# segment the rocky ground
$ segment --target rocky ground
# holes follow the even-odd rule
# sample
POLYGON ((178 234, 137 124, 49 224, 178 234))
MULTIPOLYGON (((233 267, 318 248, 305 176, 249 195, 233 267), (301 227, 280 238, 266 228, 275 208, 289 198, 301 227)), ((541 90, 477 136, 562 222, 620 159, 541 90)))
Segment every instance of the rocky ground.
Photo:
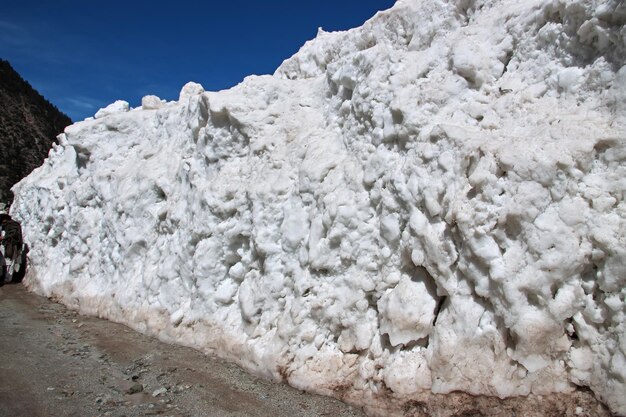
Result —
POLYGON ((0 415, 13 417, 86 416, 219 416, 362 416, 362 412, 334 399, 302 393, 285 385, 271 383, 249 375, 236 366, 214 360, 192 349, 165 344, 118 324, 96 318, 81 316, 63 306, 27 292, 22 285, 6 285, 0 289, 0 415))
MULTIPOLYGON (((218 416, 270 416, 274 417, 321 416, 365 416, 362 412, 334 399, 308 394, 281 384, 274 384, 251 376, 237 366, 221 362, 192 349, 166 344, 121 325, 97 318, 82 316, 58 304, 28 292, 22 285, 6 285, 0 288, 0 417, 37 417, 60 416, 74 417, 107 416, 117 417, 154 416, 197 417, 218 416)), ((510 398, 503 400, 491 397, 476 397, 462 393, 426 396, 423 401, 413 401, 371 408, 368 413, 380 416, 431 417, 608 417, 612 414, 585 389, 569 394, 510 398)))

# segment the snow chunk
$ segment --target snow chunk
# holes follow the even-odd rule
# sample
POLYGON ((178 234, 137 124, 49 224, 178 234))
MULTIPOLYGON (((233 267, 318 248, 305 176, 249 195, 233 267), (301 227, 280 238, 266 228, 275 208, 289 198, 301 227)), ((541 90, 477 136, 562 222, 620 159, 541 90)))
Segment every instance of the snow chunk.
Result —
POLYGON ((425 282, 414 282, 409 278, 405 276, 396 287, 383 295, 378 303, 380 314, 380 328, 381 334, 388 334, 391 344, 395 346, 419 340, 428 336, 432 332, 436 301, 428 291, 425 282))
POLYGON ((202 85, 198 83, 192 82, 187 82, 183 87, 180 92, 179 97, 179 101, 181 102, 191 97, 201 94, 205 91, 202 85))
POLYGON ((102 118, 112 114, 124 112, 128 112, 130 108, 128 102, 123 100, 118 100, 110 104, 104 108, 98 110, 95 115, 95 119, 102 118))
POLYGON ((143 110, 149 110, 158 109, 162 107, 163 107, 164 103, 165 102, 158 97, 153 95, 148 95, 143 97, 141 102, 143 110))
POLYGON ((582 76, 584 72, 581 68, 570 67, 564 69, 559 72, 558 77, 558 84, 560 88, 566 91, 570 92, 577 88, 582 81, 582 76))

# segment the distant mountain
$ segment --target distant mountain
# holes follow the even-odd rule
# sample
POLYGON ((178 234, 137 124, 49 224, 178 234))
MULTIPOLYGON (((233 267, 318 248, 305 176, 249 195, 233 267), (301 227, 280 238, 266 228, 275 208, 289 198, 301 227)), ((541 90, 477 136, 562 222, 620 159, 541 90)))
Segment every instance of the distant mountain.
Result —
POLYGON ((0 59, 0 202, 12 201, 11 186, 27 175, 35 168, 41 165, 53 143, 57 134, 63 131, 66 126, 72 123, 71 119, 60 111, 42 96, 26 81, 15 71, 7 61, 0 59))

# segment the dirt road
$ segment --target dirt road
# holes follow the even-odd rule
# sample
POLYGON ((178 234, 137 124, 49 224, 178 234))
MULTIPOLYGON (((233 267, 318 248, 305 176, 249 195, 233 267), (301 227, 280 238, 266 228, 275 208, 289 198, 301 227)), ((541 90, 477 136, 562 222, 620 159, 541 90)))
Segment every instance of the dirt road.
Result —
POLYGON ((107 321, 78 315, 62 306, 28 292, 20 285, 6 285, 0 289, 0 417, 97 416, 127 417, 140 416, 286 416, 364 416, 360 411, 333 399, 303 393, 285 385, 275 384, 252 377, 236 366, 220 362, 191 349, 166 344, 135 332, 124 326, 107 321))
MULTIPOLYGON (((291 417, 308 416, 334 416, 365 417, 362 412, 334 399, 303 393, 286 385, 274 384, 251 376, 238 367, 210 358, 192 349, 166 344, 109 321, 80 315, 46 299, 27 292, 21 285, 6 285, 0 288, 0 417, 80 417, 103 416, 119 417, 154 416, 196 417, 225 416, 291 417)), ((394 415, 410 417, 609 417, 611 413, 587 390, 581 389, 569 394, 557 394, 501 399, 460 393, 426 396, 424 400, 396 404, 394 409, 379 408, 374 414, 385 416, 394 415)))

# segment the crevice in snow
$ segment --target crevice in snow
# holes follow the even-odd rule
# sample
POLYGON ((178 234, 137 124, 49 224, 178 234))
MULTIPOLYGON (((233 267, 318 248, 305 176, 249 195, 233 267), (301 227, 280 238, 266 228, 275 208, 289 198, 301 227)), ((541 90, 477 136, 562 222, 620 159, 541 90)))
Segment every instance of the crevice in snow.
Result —
POLYGON ((443 308, 445 308, 445 303, 448 297, 447 296, 443 296, 438 300, 437 305, 434 314, 433 327, 435 327, 440 313, 441 313, 443 308))
POLYGON ((87 166, 90 160, 91 156, 91 152, 86 148, 78 145, 74 145, 74 148, 76 152, 76 165, 79 170, 81 169, 85 169, 87 166))

